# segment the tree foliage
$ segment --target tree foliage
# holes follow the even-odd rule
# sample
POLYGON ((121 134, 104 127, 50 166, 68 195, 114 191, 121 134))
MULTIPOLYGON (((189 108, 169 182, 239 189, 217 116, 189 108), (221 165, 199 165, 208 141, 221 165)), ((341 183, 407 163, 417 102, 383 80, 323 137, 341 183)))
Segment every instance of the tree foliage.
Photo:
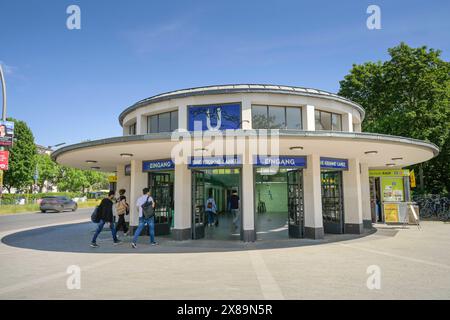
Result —
POLYGON ((361 65, 354 64, 350 72, 340 83, 340 89, 339 94, 360 104, 366 109, 366 117, 362 127, 364 131, 403 136, 424 140, 434 143, 441 149, 439 156, 424 164, 423 168, 425 181, 424 185, 427 192, 438 193, 450 190, 450 165, 449 160, 450 150, 450 63, 441 59, 441 51, 432 49, 426 47, 412 48, 402 42, 399 46, 389 49, 390 59, 384 62, 368 62, 361 65))
POLYGON ((79 192, 84 192, 88 190, 107 189, 108 185, 107 173, 88 171, 60 166, 52 160, 50 156, 46 154, 38 154, 34 139, 33 133, 24 121, 12 119, 7 120, 15 122, 14 144, 10 151, 9 170, 4 172, 4 185, 10 192, 12 188, 20 191, 31 188, 34 183, 35 170, 37 169, 38 175, 37 184, 41 192, 46 183, 50 185, 56 185, 60 191, 79 192))
POLYGON ((58 180, 57 185, 59 191, 76 192, 84 192, 90 190, 106 189, 108 187, 108 183, 107 174, 99 172, 76 169, 62 166, 59 166, 58 180))
POLYGON ((59 171, 58 166, 51 158, 48 154, 36 154, 36 164, 38 175, 37 184, 39 188, 39 192, 42 192, 43 188, 46 183, 49 185, 56 185, 58 180, 58 175, 59 171))
POLYGON ((36 160, 35 156, 37 152, 33 134, 32 132, 25 122, 11 118, 7 121, 14 121, 14 144, 10 149, 9 170, 5 171, 4 176, 4 185, 9 190, 13 187, 17 189, 23 189, 28 187, 32 184, 36 160))

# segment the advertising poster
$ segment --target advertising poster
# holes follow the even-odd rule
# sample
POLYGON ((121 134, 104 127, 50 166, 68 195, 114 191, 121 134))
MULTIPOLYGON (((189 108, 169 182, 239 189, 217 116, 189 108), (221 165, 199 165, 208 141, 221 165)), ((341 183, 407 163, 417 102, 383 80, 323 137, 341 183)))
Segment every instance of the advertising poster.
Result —
POLYGON ((13 142, 14 130, 14 122, 8 121, 0 121, 0 146, 11 146, 13 142))
POLYGON ((9 151, 0 151, 0 170, 8 170, 9 168, 9 151))
POLYGON ((385 222, 399 222, 399 205, 397 204, 385 203, 384 206, 384 210, 385 222))
POLYGON ((401 177, 393 178, 387 177, 383 177, 381 181, 381 184, 383 201, 400 201, 398 202, 404 201, 404 193, 403 178, 401 177))

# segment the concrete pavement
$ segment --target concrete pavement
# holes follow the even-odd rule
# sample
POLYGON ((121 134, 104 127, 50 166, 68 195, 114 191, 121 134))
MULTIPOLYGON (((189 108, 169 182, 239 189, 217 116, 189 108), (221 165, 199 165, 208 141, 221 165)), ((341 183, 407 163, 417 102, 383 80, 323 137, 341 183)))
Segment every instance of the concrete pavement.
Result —
POLYGON ((161 246, 151 247, 147 245, 148 238, 142 237, 138 250, 132 250, 127 242, 117 247, 113 246, 109 232, 102 233, 99 250, 89 248, 88 243, 95 225, 88 223, 90 210, 81 210, 76 213, 56 214, 53 220, 47 216, 29 218, 29 223, 21 217, 16 223, 8 215, 6 223, 0 216, 0 299, 241 299, 450 299, 450 224, 439 222, 422 222, 422 231, 413 226, 396 228, 379 225, 374 232, 359 238, 344 236, 327 236, 324 241, 299 240, 259 241, 254 244, 220 241, 194 241, 176 242, 168 238, 160 238, 161 246), (366 282, 371 275, 367 273, 368 266, 378 266, 381 272, 381 289, 368 289, 366 282), (73 265, 81 268, 81 288, 69 290, 66 282, 71 280, 66 268, 73 265), (40 220, 47 227, 35 229, 40 220))

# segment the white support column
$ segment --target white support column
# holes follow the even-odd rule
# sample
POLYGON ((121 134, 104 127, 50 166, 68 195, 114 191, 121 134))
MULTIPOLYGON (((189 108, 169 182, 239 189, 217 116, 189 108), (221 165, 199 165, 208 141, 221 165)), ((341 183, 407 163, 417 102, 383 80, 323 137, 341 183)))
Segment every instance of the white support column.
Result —
POLYGON ((147 132, 147 127, 146 116, 140 115, 142 114, 137 114, 136 123, 136 135, 140 135, 148 133, 147 132))
POLYGON ((172 230, 173 238, 178 241, 191 239, 191 190, 191 171, 188 169, 187 164, 175 164, 174 191, 174 229, 172 230))
POLYGON ((361 163, 361 190, 362 206, 363 228, 372 228, 371 206, 370 201, 370 194, 369 173, 369 169, 367 163, 361 163))
POLYGON ((322 210, 321 183, 320 156, 316 154, 307 156, 307 168, 303 170, 304 186, 304 203, 305 225, 305 238, 320 239, 324 237, 322 210))
POLYGON ((255 216, 254 203, 254 180, 253 163, 243 163, 242 170, 242 188, 241 192, 242 200, 241 199, 242 207, 242 223, 243 229, 241 235, 241 239, 245 242, 252 242, 256 241, 255 221, 254 214, 255 216))
POLYGON ((178 108, 178 128, 187 130, 188 128, 187 124, 188 114, 187 106, 185 105, 180 105, 178 108))
POLYGON ((343 171, 343 183, 344 205, 344 233, 359 234, 363 233, 362 211, 361 182, 361 176, 360 172, 359 159, 348 159, 349 166, 348 171, 343 171))
POLYGON ((342 130, 345 132, 353 132, 353 118, 351 113, 344 113, 342 117, 342 130))
POLYGON ((139 221, 138 209, 136 206, 136 202, 138 198, 142 195, 143 188, 148 187, 148 176, 146 172, 142 172, 142 161, 138 160, 131 160, 131 173, 130 182, 131 186, 130 191, 130 226, 137 226, 139 221))
POLYGON ((302 108, 302 114, 303 130, 308 131, 315 131, 315 107, 311 105, 307 105, 302 108))
POLYGON ((242 129, 244 130, 248 130, 252 129, 252 118, 251 101, 247 99, 243 99, 242 104, 242 120, 241 118, 242 124, 242 129))

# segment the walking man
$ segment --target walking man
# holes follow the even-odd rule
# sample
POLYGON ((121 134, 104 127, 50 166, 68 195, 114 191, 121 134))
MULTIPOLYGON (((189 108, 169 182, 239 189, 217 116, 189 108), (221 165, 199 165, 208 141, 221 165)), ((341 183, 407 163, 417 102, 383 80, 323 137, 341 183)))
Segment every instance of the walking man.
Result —
POLYGON ((93 248, 97 248, 98 246, 96 242, 98 236, 103 229, 105 223, 109 223, 111 228, 114 246, 122 242, 117 238, 115 224, 113 220, 113 200, 115 195, 115 191, 110 191, 107 197, 102 200, 98 208, 98 212, 100 219, 97 228, 90 245, 93 248))
POLYGON ((154 214, 146 217, 144 214, 142 206, 145 204, 150 203, 152 208, 154 209, 155 203, 153 199, 150 194, 150 188, 143 188, 143 195, 137 199, 136 205, 139 211, 139 224, 134 236, 131 244, 132 248, 137 248, 137 240, 145 226, 147 224, 149 228, 150 238, 150 245, 157 245, 157 242, 155 241, 154 222, 154 214))
POLYGON ((236 190, 234 190, 233 189, 232 194, 230 197, 230 203, 231 211, 234 217, 233 222, 235 229, 239 227, 240 227, 240 218, 239 205, 240 199, 238 195, 236 190))

